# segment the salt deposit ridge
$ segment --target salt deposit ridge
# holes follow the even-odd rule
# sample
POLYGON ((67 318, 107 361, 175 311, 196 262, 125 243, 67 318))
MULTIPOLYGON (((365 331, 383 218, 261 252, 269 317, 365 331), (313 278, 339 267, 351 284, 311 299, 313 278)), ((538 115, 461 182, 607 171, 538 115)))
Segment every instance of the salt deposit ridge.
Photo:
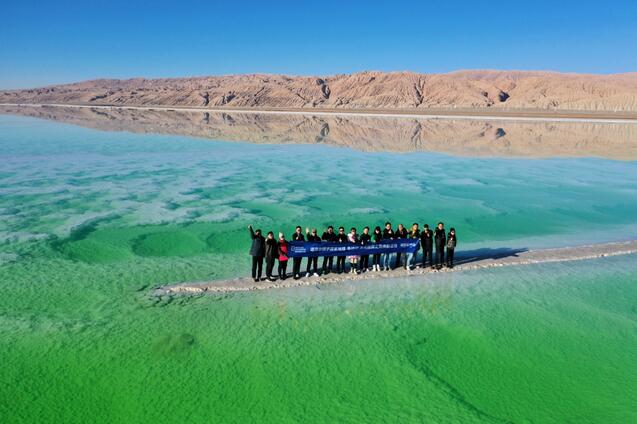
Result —
POLYGON ((456 255, 456 266, 452 269, 444 268, 440 270, 433 270, 429 268, 419 268, 409 271, 401 268, 389 271, 373 272, 367 272, 363 274, 341 274, 331 273, 325 276, 317 277, 304 277, 298 280, 291 279, 270 281, 264 280, 257 282, 248 277, 226 280, 191 282, 185 282, 157 287, 153 293, 158 296, 169 295, 197 295, 207 293, 217 293, 285 288, 339 283, 348 280, 364 280, 413 276, 420 276, 443 272, 458 272, 495 267, 512 266, 591 259, 637 253, 637 240, 630 241, 605 243, 581 246, 546 249, 527 250, 523 249, 482 249, 471 251, 459 251, 456 255))

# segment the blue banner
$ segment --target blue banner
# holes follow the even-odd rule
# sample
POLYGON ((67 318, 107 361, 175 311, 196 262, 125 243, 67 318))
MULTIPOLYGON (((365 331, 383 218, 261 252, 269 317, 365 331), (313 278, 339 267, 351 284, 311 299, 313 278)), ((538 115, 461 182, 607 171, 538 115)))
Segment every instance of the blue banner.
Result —
POLYGON ((325 242, 288 241, 288 255, 290 258, 301 257, 339 256, 356 256, 387 253, 412 253, 419 249, 419 239, 397 239, 395 240, 384 240, 378 243, 373 243, 365 245, 351 243, 325 242))

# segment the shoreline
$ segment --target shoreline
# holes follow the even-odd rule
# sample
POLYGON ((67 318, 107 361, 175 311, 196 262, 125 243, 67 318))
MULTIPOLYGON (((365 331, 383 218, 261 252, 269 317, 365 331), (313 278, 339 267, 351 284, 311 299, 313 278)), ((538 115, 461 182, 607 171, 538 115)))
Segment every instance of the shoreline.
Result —
POLYGON ((101 109, 107 110, 120 109, 124 110, 167 111, 260 114, 327 116, 362 116, 382 118, 387 117, 458 120, 476 120, 534 122, 565 122, 637 124, 637 113, 616 112, 571 111, 516 110, 494 109, 489 110, 473 109, 432 109, 428 110, 404 109, 353 109, 317 108, 311 109, 289 108, 241 108, 169 106, 163 105, 128 105, 61 103, 0 103, 0 106, 25 107, 55 107, 101 109))
POLYGON ((251 278, 246 277, 233 279, 192 282, 183 282, 155 287, 152 291, 153 296, 163 296, 215 294, 238 292, 336 284, 348 281, 362 281, 376 279, 390 279, 394 278, 423 276, 440 273, 458 272, 507 266, 517 266, 546 263, 575 261, 623 255, 637 254, 637 240, 626 241, 547 249, 480 249, 473 251, 459 251, 456 255, 456 264, 453 269, 443 268, 439 270, 433 270, 429 268, 419 268, 409 271, 401 269, 376 272, 368 271, 363 274, 337 274, 333 272, 326 276, 314 277, 303 277, 298 280, 289 277, 285 280, 268 281, 264 280, 256 282, 251 278))

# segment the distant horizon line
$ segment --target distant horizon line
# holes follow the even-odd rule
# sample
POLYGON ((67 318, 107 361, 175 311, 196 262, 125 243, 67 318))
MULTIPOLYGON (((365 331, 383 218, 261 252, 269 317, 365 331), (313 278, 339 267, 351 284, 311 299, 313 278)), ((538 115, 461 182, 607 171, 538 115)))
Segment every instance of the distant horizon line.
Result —
POLYGON ((178 106, 156 105, 75 104, 71 103, 0 103, 0 107, 31 107, 40 108, 44 107, 63 108, 119 110, 155 111, 174 112, 192 112, 256 114, 321 116, 352 116, 386 118, 409 118, 463 120, 479 120, 531 122, 577 122, 594 123, 637 124, 637 115, 629 112, 568 111, 560 110, 555 111, 512 109, 508 110, 480 109, 430 109, 426 110, 394 109, 347 109, 323 108, 311 109, 266 107, 262 108, 178 106))

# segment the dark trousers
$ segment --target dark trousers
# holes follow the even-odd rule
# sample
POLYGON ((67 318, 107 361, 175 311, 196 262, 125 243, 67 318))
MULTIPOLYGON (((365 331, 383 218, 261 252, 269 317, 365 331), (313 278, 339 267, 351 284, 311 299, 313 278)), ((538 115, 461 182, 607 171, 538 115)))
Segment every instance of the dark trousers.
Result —
POLYGON ((444 252, 444 247, 436 247, 436 260, 435 262, 437 266, 442 266, 444 262, 445 257, 444 252))
POLYGON ((278 267, 278 274, 279 278, 283 280, 286 278, 287 271, 287 266, 288 260, 282 261, 280 259, 278 267))
POLYGON ((252 259, 252 278, 256 278, 260 279, 262 274, 263 258, 264 260, 263 256, 253 256, 252 259))
POLYGON ((271 278, 275 262, 275 258, 266 258, 266 276, 267 278, 271 278))
POLYGON ((309 275, 312 267, 312 273, 317 273, 317 269, 318 257, 308 257, 306 271, 309 275))
POLYGON ((333 256, 327 257, 328 256, 324 257, 322 267, 323 273, 325 273, 332 270, 333 264, 333 256))
MULTIPOLYGON (((396 253, 396 257, 395 268, 397 268, 401 266, 402 259, 406 259, 404 253, 396 253)), ((406 261, 405 263, 405 268, 406 266, 406 261)))
POLYGON ((359 262, 360 270, 365 271, 367 270, 369 261, 369 255, 362 255, 359 262))
POLYGON ((300 268, 301 266, 302 258, 293 258, 293 276, 300 274, 300 268))
POLYGON ((452 267, 453 266, 454 252, 455 248, 447 248, 447 255, 446 262, 448 267, 452 267))
POLYGON ((338 256, 337 259, 336 270, 338 273, 346 271, 345 270, 345 256, 338 256))
POLYGON ((427 266, 427 261, 428 261, 430 266, 433 266, 433 257, 432 253, 433 253, 431 248, 425 248, 423 251, 423 257, 422 266, 425 267, 427 266))
POLYGON ((380 267, 381 255, 382 254, 373 254, 373 260, 372 258, 373 264, 374 265, 379 265, 380 267))

